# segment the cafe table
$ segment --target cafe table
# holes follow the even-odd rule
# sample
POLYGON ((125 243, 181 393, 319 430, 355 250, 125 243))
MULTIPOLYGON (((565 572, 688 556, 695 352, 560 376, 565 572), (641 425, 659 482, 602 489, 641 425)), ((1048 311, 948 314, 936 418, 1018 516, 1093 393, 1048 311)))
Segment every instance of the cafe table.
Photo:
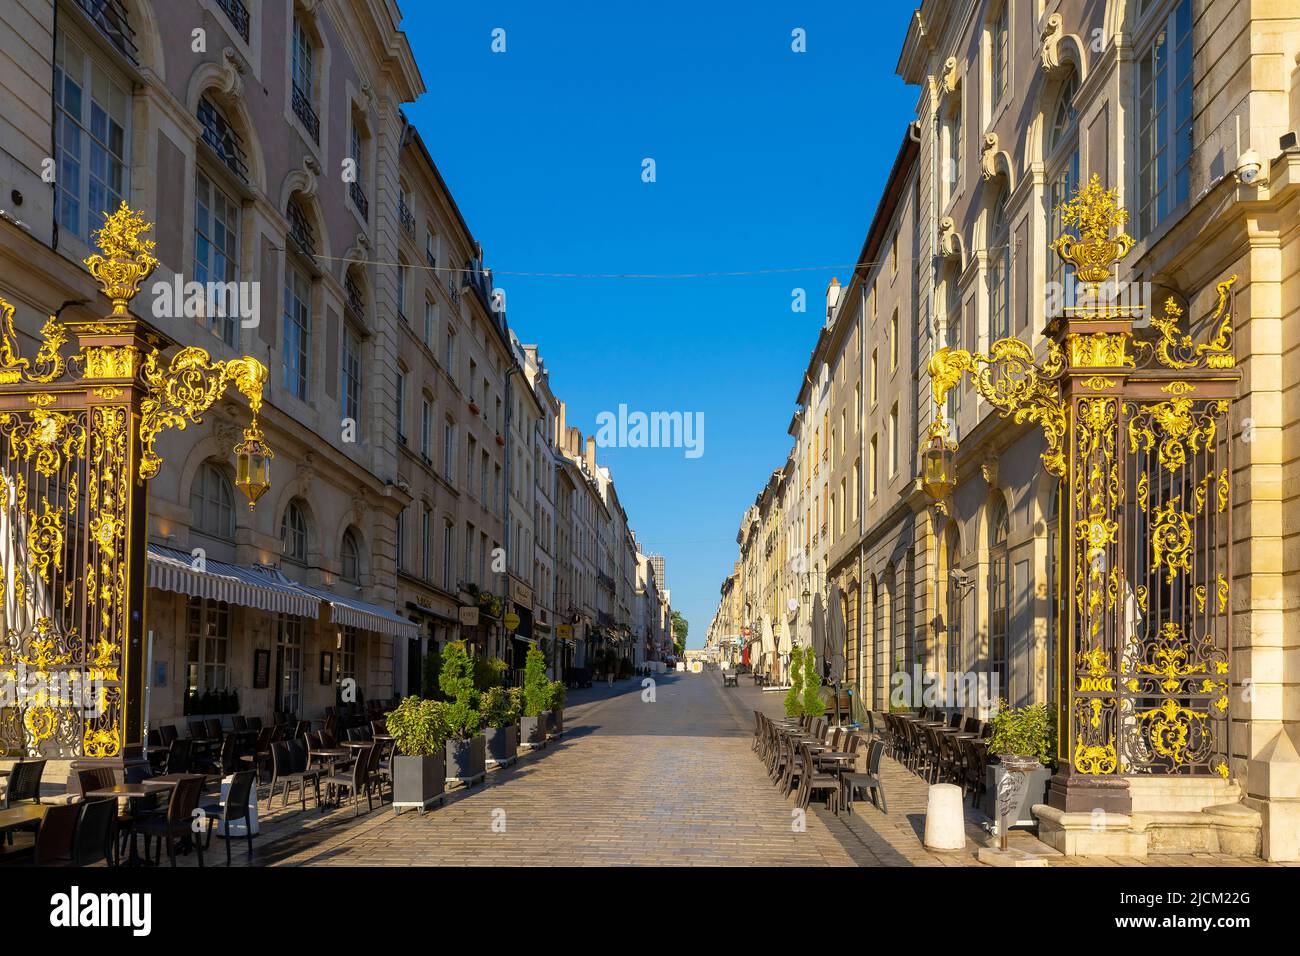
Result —
POLYGON ((24 804, 0 810, 0 835, 12 830, 24 828, 34 823, 39 824, 46 812, 48 806, 40 804, 24 804))

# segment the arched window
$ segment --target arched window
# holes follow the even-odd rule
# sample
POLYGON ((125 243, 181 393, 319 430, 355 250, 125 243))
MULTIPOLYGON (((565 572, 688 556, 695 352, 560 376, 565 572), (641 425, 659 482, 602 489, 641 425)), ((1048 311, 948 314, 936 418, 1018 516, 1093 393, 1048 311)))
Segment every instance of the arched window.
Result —
POLYGON ((306 563, 308 547, 308 524, 305 512, 297 501, 291 501, 288 506, 282 519, 280 533, 284 556, 300 563, 306 563))
POLYGON ((360 583, 361 559, 361 554, 359 542, 356 534, 351 528, 344 533, 340 549, 341 576, 344 580, 354 583, 360 583))
POLYGON ((989 691, 991 700, 1000 697, 1012 700, 1008 680, 1008 635, 1010 587, 1008 546, 1009 528, 1008 509, 1004 498, 999 496, 992 508, 989 530, 989 554, 988 593, 989 619, 988 625, 989 641, 988 659, 989 691))
POLYGON ((987 238, 987 248, 989 264, 988 288, 989 294, 989 335, 990 343, 1010 335, 1010 300, 1009 291, 1011 267, 1011 255, 1007 209, 1007 189, 1003 186, 990 208, 987 238))
MULTIPOLYGON (((1077 111, 1073 102, 1078 89, 1077 75, 1072 71, 1061 84, 1050 118, 1045 159, 1048 165, 1049 244, 1057 239, 1064 230, 1061 215, 1061 206, 1069 200, 1079 186, 1080 161, 1077 111)), ((1049 245, 1049 281, 1061 288, 1065 280, 1065 263, 1049 245)))
POLYGON ((221 469, 211 463, 204 463, 200 467, 192 483, 190 497, 193 527, 205 534, 233 541, 235 526, 234 498, 230 482, 221 469))

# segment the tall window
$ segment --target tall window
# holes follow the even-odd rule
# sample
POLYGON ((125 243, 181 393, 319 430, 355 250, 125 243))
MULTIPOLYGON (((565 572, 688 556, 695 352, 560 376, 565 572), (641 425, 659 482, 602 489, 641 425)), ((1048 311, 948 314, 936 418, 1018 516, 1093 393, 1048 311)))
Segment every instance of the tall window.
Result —
MULTIPOLYGON (((1077 75, 1072 71, 1060 87, 1049 130, 1047 160, 1049 164, 1048 183, 1049 220, 1050 224, 1049 243, 1055 241, 1064 231, 1061 215, 1061 208, 1078 188, 1080 162, 1077 111, 1073 103, 1078 88, 1077 75)), ((1065 278, 1065 262, 1049 247, 1048 255, 1049 269, 1049 280, 1063 290, 1065 278)))
POLYGON ((999 498, 994 507, 990 528, 989 579, 989 654, 988 667, 990 686, 990 696, 1011 699, 1008 678, 1008 657, 1007 648, 1010 586, 1008 548, 1009 522, 1007 507, 1004 499, 999 498), (994 678, 997 682, 995 693, 993 685, 994 678))
POLYGON ((276 654, 276 709, 295 716, 301 712, 301 678, 303 631, 302 618, 281 613, 277 619, 276 654))
POLYGON ((444 353, 444 369, 454 382, 455 380, 456 334, 449 321, 446 333, 444 353))
POLYGON ((446 480, 454 483, 455 475, 455 461, 454 457, 455 445, 455 426, 453 420, 447 419, 444 424, 443 463, 443 475, 446 480))
POLYGON ((351 678, 355 680, 358 674, 357 655, 359 632, 355 626, 346 625, 337 633, 336 640, 337 668, 337 680, 340 682, 345 679, 351 678))
POLYGON ((996 16, 990 24, 989 42, 990 58, 990 109, 995 110, 1002 101, 1007 89, 1009 72, 1008 47, 1008 21, 1010 0, 1004 0, 996 16))
POLYGON ((395 533, 395 560, 398 570, 404 570, 406 566, 406 537, 407 509, 403 508, 397 515, 395 533))
POLYGON ((354 583, 360 583, 360 546, 356 534, 349 528, 344 534, 340 549, 341 578, 346 581, 354 583))
POLYGON ((200 467, 191 487, 190 505, 194 527, 205 534, 233 541, 235 525, 233 494, 229 480, 219 468, 210 463, 204 463, 200 467))
POLYGON ((351 122, 349 146, 349 155, 354 165, 354 178, 349 183, 349 193, 350 197, 363 219, 368 217, 368 201, 364 193, 365 173, 364 162, 363 137, 358 120, 354 115, 351 122))
POLYGON ((310 298, 311 284, 304 272, 290 264, 287 268, 284 296, 283 319, 284 330, 283 343, 283 387, 297 398, 306 401, 308 394, 307 389, 310 347, 310 298))
POLYGON ((873 405, 878 401, 878 353, 876 349, 873 349, 870 362, 870 393, 871 401, 873 405))
MULTIPOLYGON (((945 279, 945 313, 946 333, 945 344, 952 349, 959 349, 963 347, 961 305, 956 268, 950 268, 945 279)), ((950 420, 954 421, 960 411, 963 382, 959 382, 947 393, 946 406, 946 414, 950 420)))
POLYGON ((362 389, 362 370, 360 337, 351 325, 345 323, 342 346, 341 367, 342 417, 359 424, 361 415, 360 409, 362 389))
POLYGON ((424 343, 432 352, 436 347, 435 339, 437 322, 437 305, 434 301, 426 299, 424 307, 424 320, 423 339, 424 343))
POLYGON ((314 140, 319 141, 319 121, 315 106, 314 65, 314 49, 311 37, 303 21, 295 15, 293 22, 291 59, 292 63, 292 106, 295 113, 314 140))
POLYGON ((228 657, 230 633, 230 611, 227 602, 190 596, 187 603, 187 641, 186 686, 187 692, 202 692, 208 690, 223 690, 229 687, 228 657))
POLYGON ((399 443, 404 445, 406 440, 405 400, 406 384, 406 371, 399 366, 395 373, 394 393, 395 407, 395 417, 399 443))
POLYGON ((988 238, 989 275, 988 280, 989 304, 989 329, 990 343, 1010 335, 1010 302, 1009 289, 1011 265, 1011 256, 1007 210, 1007 191, 1004 187, 999 193, 990 210, 988 238))
POLYGON ((426 463, 431 463, 432 420, 433 408, 430 398, 427 394, 422 398, 421 413, 421 424, 420 443, 421 453, 426 463))
POLYGON ((947 669, 949 673, 959 673, 962 668, 962 590, 951 573, 958 568, 960 559, 958 538, 950 526, 945 545, 945 567, 948 573, 948 579, 945 584, 947 593, 946 622, 946 649, 947 669))
POLYGON ((962 112, 961 105, 961 87, 949 95, 949 100, 943 107, 941 123, 941 136, 944 159, 941 170, 942 190, 942 205, 946 206, 956 194, 962 176, 963 146, 962 112))
POLYGON ((397 295, 399 316, 405 319, 408 313, 407 301, 409 282, 409 266, 403 257, 399 259, 397 274, 397 295))
POLYGON ((280 532, 284 556, 300 563, 306 563, 308 550, 308 522, 302 506, 296 501, 290 501, 282 520, 280 532))
POLYGON ((889 328, 890 346, 890 363, 891 371, 898 367, 899 357, 899 328, 898 311, 896 308, 892 314, 889 328))
POLYGON ((442 588, 449 592, 452 588, 452 581, 453 569, 452 564, 454 548, 454 524, 449 520, 444 520, 442 556, 442 588))
POLYGON ((105 212, 114 212, 127 194, 127 150, 131 96, 130 85, 105 69, 76 41, 61 30, 56 39, 54 85, 55 115, 55 146, 58 163, 57 177, 58 226, 86 241, 102 226, 105 212))
POLYGON ((897 474, 898 468, 899 448, 897 422, 898 412, 898 407, 896 402, 891 408, 887 422, 889 449, 889 474, 891 478, 897 474))
POLYGON ((1137 227, 1141 236, 1149 235, 1190 193, 1192 141, 1192 0, 1179 0, 1159 29, 1151 45, 1139 56, 1137 72, 1138 104, 1136 121, 1138 125, 1138 208, 1137 227))
POLYGON ((877 436, 873 435, 870 442, 869 449, 869 473, 868 477, 869 489, 869 498, 874 500, 877 494, 878 454, 878 445, 877 436))
POLYGON ((426 580, 431 579, 432 572, 431 567, 431 510, 426 506, 422 509, 421 520, 420 555, 421 577, 426 580))
MULTIPOLYGON (((239 281, 239 235, 240 206, 236 201, 214 184, 201 170, 196 177, 195 206, 194 280, 206 287, 208 282, 227 283, 239 281)), ((229 345, 237 344, 237 302, 232 302, 227 296, 214 302, 213 314, 207 317, 209 329, 229 345)))

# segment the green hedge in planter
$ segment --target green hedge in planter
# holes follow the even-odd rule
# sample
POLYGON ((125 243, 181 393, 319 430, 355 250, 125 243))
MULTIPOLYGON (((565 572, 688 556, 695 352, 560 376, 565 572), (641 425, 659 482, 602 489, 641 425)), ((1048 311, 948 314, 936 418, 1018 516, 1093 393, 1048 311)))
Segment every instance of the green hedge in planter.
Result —
POLYGON ((533 645, 528 651, 526 657, 523 693, 524 703, 523 716, 535 717, 549 709, 550 687, 545 675, 545 658, 540 649, 533 645))
POLYGON ((804 649, 804 676, 802 692, 802 714, 806 716, 822 716, 825 711, 825 704, 820 693, 822 681, 821 676, 818 672, 816 652, 811 645, 804 649))
POLYGON ((557 711, 563 709, 566 697, 566 687, 562 681, 550 681, 548 684, 548 710, 557 711))
POLYGON ((481 724, 481 715, 478 710, 479 695, 474 686, 474 665, 463 641, 452 641, 446 647, 442 655, 442 667, 439 676, 439 688, 448 699, 443 708, 451 739, 469 739, 479 732, 481 724))
POLYGON ((799 648, 795 648, 791 656, 790 674, 791 684, 783 700, 785 713, 788 718, 800 716, 802 712, 802 696, 803 678, 802 653, 799 648))
POLYGON ((503 728, 518 722, 520 714, 518 708, 521 704, 521 697, 502 687, 492 687, 480 698, 480 707, 484 725, 494 728, 503 728))
POLYGON ((402 699, 396 707, 385 715, 385 723, 389 733, 393 736, 395 750, 402 756, 432 756, 443 749, 449 734, 449 729, 444 711, 446 705, 442 702, 425 699, 412 695, 402 699))

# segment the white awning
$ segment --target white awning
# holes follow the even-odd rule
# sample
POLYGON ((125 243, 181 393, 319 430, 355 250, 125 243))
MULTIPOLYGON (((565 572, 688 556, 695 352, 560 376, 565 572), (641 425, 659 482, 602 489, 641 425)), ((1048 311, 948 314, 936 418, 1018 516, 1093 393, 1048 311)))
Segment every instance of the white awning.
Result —
POLYGON ((147 585, 152 588, 196 597, 212 599, 247 607, 314 618, 320 614, 320 598, 305 592, 289 583, 279 581, 251 569, 207 558, 201 564, 191 553, 152 543, 148 547, 147 585))
POLYGON ((329 604, 333 623, 362 629, 397 637, 418 638, 422 632, 419 624, 389 611, 380 606, 353 597, 341 595, 327 590, 292 582, 292 586, 329 604))

